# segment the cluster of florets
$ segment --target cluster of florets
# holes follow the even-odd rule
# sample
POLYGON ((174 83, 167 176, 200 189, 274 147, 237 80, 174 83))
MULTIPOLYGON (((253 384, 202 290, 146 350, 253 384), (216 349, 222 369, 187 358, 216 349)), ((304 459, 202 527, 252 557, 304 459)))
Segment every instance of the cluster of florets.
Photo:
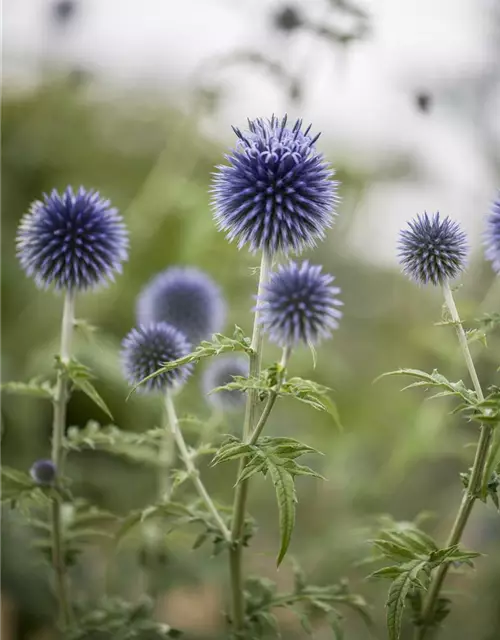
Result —
MULTIPOLYGON (((399 242, 399 257, 404 273, 419 284, 443 285, 455 278, 465 269, 468 249, 467 238, 459 223, 447 217, 441 218, 439 213, 430 216, 425 212, 409 222, 407 228, 401 231, 399 242)), ((486 224, 486 229, 484 234, 485 256, 490 261, 495 272, 500 274, 500 193, 492 205, 486 224)))

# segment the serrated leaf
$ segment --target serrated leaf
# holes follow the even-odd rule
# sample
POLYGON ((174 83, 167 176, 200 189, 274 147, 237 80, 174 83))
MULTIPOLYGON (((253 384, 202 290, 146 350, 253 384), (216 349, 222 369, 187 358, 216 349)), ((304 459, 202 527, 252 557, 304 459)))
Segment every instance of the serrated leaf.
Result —
POLYGON ((463 550, 459 549, 458 545, 454 545, 449 547, 435 551, 429 556, 429 561, 434 567, 441 564, 452 563, 463 563, 471 565, 471 560, 482 555, 481 553, 463 550))
POLYGON ((382 539, 374 539, 372 542, 375 547, 384 554, 384 556, 392 560, 399 561, 414 560, 416 555, 414 551, 405 546, 394 541, 380 538, 382 539))
POLYGON ((295 523, 295 508, 296 498, 294 482, 293 478, 288 471, 281 467, 268 462, 268 470, 275 488, 279 514, 279 520, 281 543, 280 550, 277 559, 277 566, 280 565, 287 552, 290 542, 295 523))
POLYGON ((387 624, 389 635, 389 640, 399 640, 401 631, 403 612, 405 605, 406 598, 410 589, 414 585, 419 573, 424 567, 427 561, 423 560, 414 560, 400 567, 404 569, 391 585, 389 591, 387 603, 387 624))
POLYGON ((0 390, 8 394, 27 396, 52 400, 54 399, 54 390, 52 385, 47 381, 41 381, 36 378, 26 383, 20 382, 8 382, 0 385, 0 390))
POLYGON ((248 444, 231 440, 228 444, 223 444, 216 453, 211 463, 212 466, 242 457, 254 451, 254 447, 248 444))
POLYGON ((112 415, 107 406, 91 382, 91 379, 94 377, 89 368, 73 358, 68 362, 63 362, 58 356, 56 359, 56 367, 59 371, 63 371, 67 376, 74 386, 85 394, 109 417, 113 419, 112 415))
POLYGON ((385 377, 392 376, 409 376, 417 379, 416 381, 406 386, 403 390, 405 390, 416 387, 438 387, 444 389, 440 396, 454 396, 462 398, 467 405, 477 405, 477 396, 475 392, 467 388, 461 380, 457 382, 451 382, 444 376, 435 370, 430 374, 421 370, 404 368, 385 373, 377 377, 374 382, 376 382, 385 377))
POLYGON ((400 565, 392 565, 394 566, 385 567, 375 571, 371 573, 368 577, 371 578, 385 578, 393 580, 401 574, 402 570, 400 565))

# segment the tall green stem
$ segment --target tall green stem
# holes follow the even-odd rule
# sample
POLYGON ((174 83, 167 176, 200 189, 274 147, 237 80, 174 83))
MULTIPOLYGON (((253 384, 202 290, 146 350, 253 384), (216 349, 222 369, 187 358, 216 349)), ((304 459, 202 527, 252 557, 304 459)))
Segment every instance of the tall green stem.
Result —
MULTIPOLYGON (((62 531, 61 504, 60 500, 57 496, 52 502, 52 557, 56 578, 56 586, 60 612, 60 617, 63 628, 67 627, 71 620, 71 608, 69 600, 62 531)), ((67 376, 63 368, 58 371, 54 402, 54 408, 52 442, 52 459, 59 477, 63 475, 64 452, 63 447, 66 422, 66 413, 68 398, 68 383, 67 376)), ((68 291, 65 296, 61 332, 60 357, 62 365, 67 365, 70 360, 70 349, 74 323, 75 295, 74 291, 68 291)))
MULTIPOLYGON (((231 534, 232 544, 229 555, 233 613, 233 627, 236 632, 241 631, 244 625, 244 609, 242 563, 243 539, 246 506, 248 491, 248 481, 238 483, 235 493, 233 508, 233 517, 231 534)), ((251 344, 252 352, 249 359, 249 377, 258 377, 260 374, 262 354, 262 330, 258 311, 255 311, 254 324, 251 344)), ((258 394, 256 390, 248 390, 243 432, 243 441, 247 440, 254 429, 258 404, 258 394)), ((271 257, 265 250, 262 255, 257 296, 259 297, 263 292, 263 287, 267 282, 272 262, 271 257)), ((240 473, 247 462, 246 458, 241 458, 239 469, 240 473)))
POLYGON ((190 454, 181 431, 171 394, 167 392, 165 396, 165 406, 172 435, 179 451, 179 454, 194 485, 199 495, 214 519, 224 538, 228 544, 231 540, 231 533, 225 524, 200 478, 199 473, 193 462, 191 454, 190 454))
POLYGON ((166 409, 163 418, 163 431, 160 442, 159 453, 158 486, 158 498, 160 501, 168 498, 171 491, 171 487, 170 468, 172 463, 173 451, 172 449, 173 445, 171 432, 169 428, 169 421, 166 409))
POLYGON ((247 440, 250 445, 256 444, 259 438, 276 401, 284 379, 285 371, 291 352, 291 347, 286 346, 283 350, 280 365, 281 369, 279 378, 275 387, 270 393, 263 411, 255 428, 247 440))
MULTIPOLYGON (((464 493, 461 504, 446 544, 446 546, 451 546, 459 543, 477 497, 481 487, 482 479, 490 445, 492 433, 491 427, 486 424, 482 424, 478 443, 467 489, 464 493)), ((469 349, 466 335, 459 316, 449 284, 447 281, 443 286, 444 298, 455 326, 459 342, 478 400, 483 401, 484 397, 474 364, 469 349)), ((416 638, 420 640, 424 639, 432 622, 435 607, 441 588, 446 577, 449 566, 448 564, 442 564, 437 569, 431 582, 422 612, 422 623, 416 631, 416 638)))

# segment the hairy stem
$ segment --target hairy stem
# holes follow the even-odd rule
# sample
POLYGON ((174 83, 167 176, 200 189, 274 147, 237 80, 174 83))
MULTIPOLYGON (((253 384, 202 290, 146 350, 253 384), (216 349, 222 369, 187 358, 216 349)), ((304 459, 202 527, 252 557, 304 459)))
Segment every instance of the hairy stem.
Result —
MULTIPOLYGON (((55 497, 52 502, 52 559, 56 577, 56 586, 61 624, 65 628, 69 625, 72 615, 69 600, 62 531, 61 504, 59 497, 55 497)), ((52 438, 52 460, 59 478, 63 473, 64 453, 63 448, 66 419, 66 413, 68 398, 68 383, 67 376, 63 369, 58 370, 54 401, 53 429, 52 438)), ((68 365, 70 358, 70 348, 74 322, 75 296, 74 291, 68 291, 65 298, 61 331, 60 358, 63 365, 68 365)))
MULTIPOLYGON (((248 482, 244 481, 237 486, 233 506, 233 517, 231 534, 232 544, 229 555, 233 617, 232 621, 234 632, 240 632, 244 625, 244 606, 242 564, 243 538, 246 506, 248 491, 248 482)), ((249 377, 258 377, 260 373, 262 354, 262 331, 260 323, 259 312, 255 311, 254 324, 251 344, 252 352, 249 359, 249 377)), ((257 390, 248 390, 243 430, 243 441, 247 440, 254 429, 259 399, 257 390)), ((267 252, 263 251, 261 263, 257 297, 259 298, 268 279, 272 261, 271 257, 267 252)), ((247 462, 246 458, 242 458, 240 462, 238 477, 247 462)))
MULTIPOLYGON (((488 455, 492 433, 491 427, 486 424, 482 424, 479 438, 468 486, 463 496, 461 504, 446 544, 446 546, 451 546, 459 543, 471 513, 473 506, 481 487, 483 474, 488 455)), ((461 323, 449 284, 447 281, 443 286, 444 298, 455 326, 459 342, 478 400, 483 401, 484 397, 474 364, 471 356, 465 332, 461 323)), ((437 569, 434 575, 423 607, 421 624, 416 631, 416 638, 420 640, 424 639, 432 623, 435 605, 439 597, 440 591, 447 574, 449 564, 442 564, 437 569)))
POLYGON ((171 394, 167 392, 165 396, 165 405, 172 435, 178 449, 179 454, 194 485, 197 491, 213 518, 226 542, 231 542, 231 534, 221 517, 218 511, 200 478, 199 473, 193 462, 191 454, 190 454, 181 431, 171 394))

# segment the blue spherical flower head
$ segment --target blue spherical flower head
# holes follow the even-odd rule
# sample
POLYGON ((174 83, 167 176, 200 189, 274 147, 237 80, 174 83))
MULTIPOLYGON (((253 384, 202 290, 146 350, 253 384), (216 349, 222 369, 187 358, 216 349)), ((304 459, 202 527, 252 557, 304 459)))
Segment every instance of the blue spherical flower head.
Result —
MULTIPOLYGON (((132 329, 123 341, 121 356, 124 375, 131 386, 136 385, 145 378, 160 369, 164 364, 185 356, 190 352, 190 344, 184 334, 174 327, 166 323, 154 323, 147 325, 142 325, 137 328, 132 329)), ((178 387, 185 382, 192 370, 192 365, 188 364, 160 374, 149 380, 139 387, 138 391, 145 393, 162 392, 178 387)))
POLYGON ((344 304, 336 297, 340 292, 340 288, 332 286, 333 276, 322 273, 322 267, 310 265, 308 261, 304 261, 301 265, 291 262, 287 265, 278 267, 277 271, 271 275, 269 283, 265 286, 263 294, 258 298, 257 308, 260 313, 260 321, 272 341, 282 346, 293 346, 301 341, 308 344, 314 344, 331 335, 331 331, 337 328, 342 314, 338 307, 344 304))
POLYGON ((486 258, 492 262, 492 267, 497 274, 500 273, 500 191, 492 205, 490 214, 487 220, 487 227, 485 235, 485 240, 486 250, 485 252, 486 258))
POLYGON ((423 284, 431 283, 437 285, 457 276, 464 270, 467 251, 466 234, 462 231, 460 225, 448 218, 441 219, 438 212, 431 217, 425 212, 408 223, 408 228, 401 232, 399 243, 399 257, 404 273, 417 282, 423 284))
POLYGON ((239 249, 247 244, 253 252, 262 249, 268 252, 300 253, 304 248, 314 246, 317 240, 323 238, 326 229, 332 225, 337 199, 337 183, 331 179, 333 172, 321 154, 317 152, 314 145, 319 136, 310 135, 311 126, 302 131, 302 121, 298 120, 292 128, 287 127, 286 115, 281 121, 274 116, 269 120, 259 119, 249 122, 249 129, 246 133, 234 128, 239 140, 235 149, 226 158, 230 165, 219 166, 213 182, 213 198, 214 216, 218 229, 224 231, 230 241, 237 240, 239 249))
POLYGON ((235 376, 247 377, 249 372, 249 367, 247 358, 243 356, 226 355, 216 359, 203 371, 202 385, 203 391, 206 396, 207 402, 215 408, 230 411, 236 410, 244 406, 246 399, 246 394, 238 390, 224 390, 213 393, 209 393, 214 389, 225 385, 232 382, 235 376))
POLYGON ((20 223, 17 236, 17 253, 22 267, 28 276, 33 277, 39 287, 46 288, 52 285, 58 290, 81 290, 92 289, 114 278, 114 273, 121 273, 121 263, 128 258, 128 234, 122 218, 117 211, 95 191, 88 191, 81 187, 75 194, 70 186, 60 195, 55 189, 48 197, 45 193, 42 201, 35 201, 20 223))
POLYGON ((181 330, 192 344, 196 345, 203 340, 208 339, 215 333, 221 331, 225 323, 226 307, 220 288, 206 273, 194 268, 179 268, 175 267, 166 270, 153 278, 140 293, 137 303, 137 320, 139 324, 148 324, 154 322, 166 322, 181 330))
POLYGON ((52 460, 44 459, 35 462, 30 469, 30 474, 33 480, 38 484, 47 486, 53 484, 57 476, 56 468, 52 460))

